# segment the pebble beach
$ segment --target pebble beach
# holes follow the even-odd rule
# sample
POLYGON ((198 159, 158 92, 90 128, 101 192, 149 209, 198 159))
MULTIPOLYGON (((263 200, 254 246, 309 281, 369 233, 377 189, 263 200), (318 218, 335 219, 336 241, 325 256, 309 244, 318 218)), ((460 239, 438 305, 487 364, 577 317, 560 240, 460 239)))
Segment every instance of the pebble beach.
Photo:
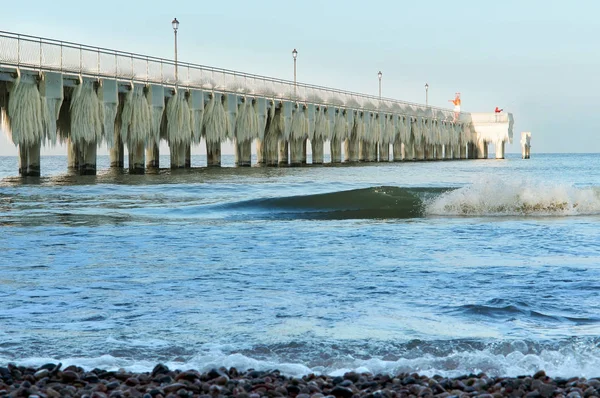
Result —
POLYGON ((70 366, 63 369, 61 364, 48 363, 38 368, 19 366, 12 364, 0 367, 0 397, 58 398, 63 397, 102 398, 136 397, 147 398, 168 398, 185 397, 216 398, 224 397, 251 398, 276 397, 311 398, 350 398, 355 397, 378 398, 405 398, 409 397, 464 398, 470 397, 491 398, 511 397, 544 398, 591 398, 600 396, 600 380, 596 378, 551 378, 542 370, 532 375, 512 378, 490 377, 483 373, 466 375, 454 378, 420 376, 416 373, 402 373, 394 375, 347 372, 342 377, 311 374, 299 378, 282 375, 278 370, 260 371, 253 370, 239 371, 234 368, 212 369, 208 372, 172 370, 161 364, 156 365, 152 372, 132 373, 125 370, 111 371, 96 369, 88 371, 76 366, 70 366))

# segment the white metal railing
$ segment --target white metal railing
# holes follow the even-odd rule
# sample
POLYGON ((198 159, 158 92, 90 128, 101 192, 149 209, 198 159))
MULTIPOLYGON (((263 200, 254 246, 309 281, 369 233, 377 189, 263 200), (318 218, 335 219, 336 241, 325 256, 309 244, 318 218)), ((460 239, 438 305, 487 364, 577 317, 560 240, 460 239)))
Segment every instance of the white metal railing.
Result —
POLYGON ((175 80, 175 62, 171 60, 45 38, 0 31, 0 66, 6 66, 43 71, 52 71, 98 78, 113 78, 119 80, 128 80, 140 83, 149 83, 222 92, 247 94, 282 100, 309 102, 324 105, 338 105, 353 109, 388 112, 403 115, 428 114, 435 119, 453 120, 455 115, 451 110, 392 99, 314 85, 300 83, 263 76, 177 61, 178 81, 175 80))

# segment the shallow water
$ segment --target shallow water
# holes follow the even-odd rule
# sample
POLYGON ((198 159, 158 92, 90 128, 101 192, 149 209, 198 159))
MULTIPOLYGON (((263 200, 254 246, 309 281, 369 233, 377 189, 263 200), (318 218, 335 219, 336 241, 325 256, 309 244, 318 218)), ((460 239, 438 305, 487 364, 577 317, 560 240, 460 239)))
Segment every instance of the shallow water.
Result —
MULTIPOLYGON (((41 178, 16 179, 17 158, 0 158, 0 361, 39 364, 51 360, 93 367, 150 370, 159 360, 177 368, 209 368, 214 365, 278 369, 295 376, 313 371, 337 374, 349 369, 390 372, 413 370, 426 374, 456 375, 482 371, 490 374, 516 376, 543 368, 552 376, 596 376, 600 365, 600 228, 600 155, 536 155, 528 161, 511 155, 507 160, 484 160, 374 164, 336 167, 196 169, 139 176, 102 170, 93 178, 66 175, 66 157, 43 157, 41 178)), ((99 170, 107 166, 107 157, 99 158, 99 170)), ((198 155, 191 162, 199 166, 206 160, 198 155)), ((232 157, 224 157, 225 166, 233 165, 232 157)))

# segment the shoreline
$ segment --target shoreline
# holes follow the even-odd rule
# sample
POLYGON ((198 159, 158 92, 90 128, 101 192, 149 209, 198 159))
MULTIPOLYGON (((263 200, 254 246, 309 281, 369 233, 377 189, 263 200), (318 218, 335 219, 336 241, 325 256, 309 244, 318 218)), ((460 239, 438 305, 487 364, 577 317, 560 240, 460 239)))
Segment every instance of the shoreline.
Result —
POLYGON ((223 367, 205 372, 194 370, 173 370, 162 364, 157 364, 151 372, 108 371, 100 369, 86 371, 74 365, 62 369, 62 364, 49 363, 36 368, 9 364, 0 366, 0 397, 58 398, 63 397, 110 398, 127 397, 156 398, 194 397, 213 398, 232 396, 239 398, 281 397, 306 398, 322 398, 326 397, 345 398, 359 397, 376 398, 406 398, 411 397, 464 398, 477 396, 483 398, 519 397, 536 398, 566 397, 571 398, 588 398, 600 396, 600 380, 575 377, 567 379, 549 377, 542 369, 533 375, 513 377, 489 377, 483 373, 448 378, 440 376, 426 377, 415 373, 377 374, 349 372, 341 376, 333 376, 309 374, 300 378, 284 376, 277 370, 259 371, 251 369, 244 371, 223 367))

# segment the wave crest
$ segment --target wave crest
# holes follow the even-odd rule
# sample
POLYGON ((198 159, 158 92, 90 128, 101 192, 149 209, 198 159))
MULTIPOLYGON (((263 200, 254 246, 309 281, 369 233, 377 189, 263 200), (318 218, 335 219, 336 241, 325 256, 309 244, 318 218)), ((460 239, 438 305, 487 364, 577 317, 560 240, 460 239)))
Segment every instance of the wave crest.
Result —
POLYGON ((600 195, 597 188, 589 187, 575 187, 562 184, 532 183, 527 181, 515 182, 507 182, 499 180, 485 180, 469 186, 446 192, 439 196, 425 202, 425 215, 472 216, 558 216, 591 215, 600 214, 600 195))

